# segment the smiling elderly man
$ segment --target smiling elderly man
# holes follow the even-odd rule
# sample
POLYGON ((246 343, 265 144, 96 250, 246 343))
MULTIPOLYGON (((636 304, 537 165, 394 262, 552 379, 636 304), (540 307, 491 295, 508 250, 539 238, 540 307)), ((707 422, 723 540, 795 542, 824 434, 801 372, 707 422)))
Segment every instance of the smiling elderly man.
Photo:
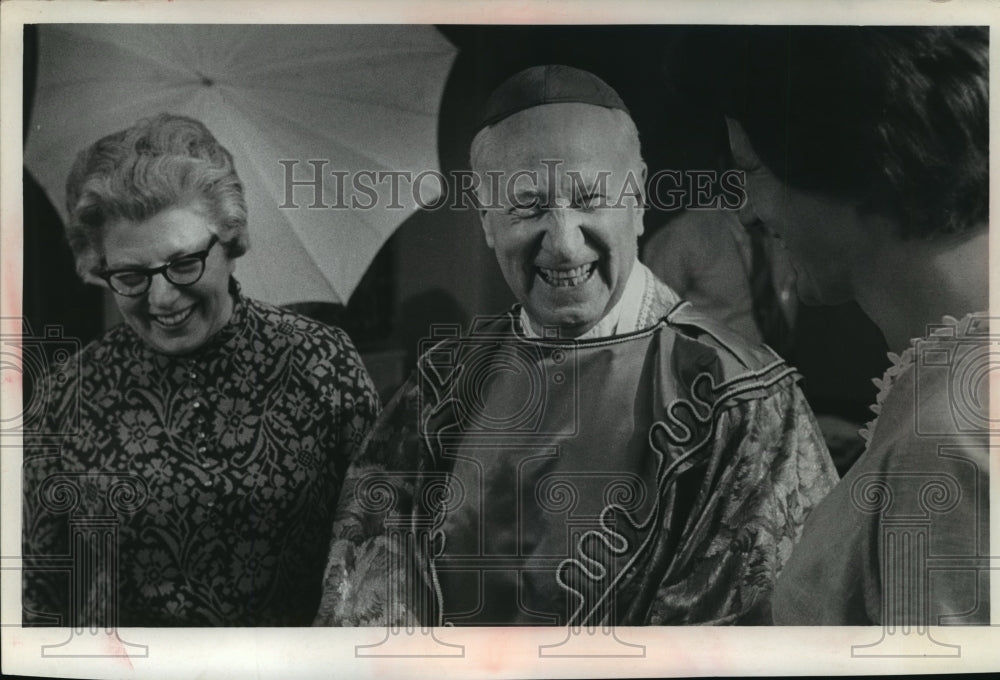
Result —
POLYGON ((337 515, 317 625, 543 625, 751 623, 766 617, 772 586, 810 510, 836 482, 835 471, 791 369, 765 346, 751 347, 683 302, 637 260, 637 238, 642 232, 644 168, 635 126, 617 93, 594 75, 562 65, 528 68, 495 90, 471 152, 473 170, 482 178, 479 194, 484 235, 520 305, 503 316, 477 321, 467 336, 445 328, 429 339, 416 373, 389 404, 347 475, 337 515))

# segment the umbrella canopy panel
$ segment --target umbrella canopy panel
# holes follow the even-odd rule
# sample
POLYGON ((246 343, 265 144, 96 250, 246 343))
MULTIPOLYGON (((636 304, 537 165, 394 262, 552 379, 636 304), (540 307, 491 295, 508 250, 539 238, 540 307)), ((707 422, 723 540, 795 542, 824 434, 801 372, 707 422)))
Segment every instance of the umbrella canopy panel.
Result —
MULTIPOLYGON (((346 302, 384 241, 419 206, 406 186, 395 202, 382 192, 372 208, 316 207, 313 186, 287 187, 287 180, 314 180, 314 160, 323 161, 321 204, 336 206, 339 180, 331 172, 346 173, 348 189, 359 172, 406 171, 414 174, 438 170, 437 125, 442 91, 457 50, 432 26, 300 25, 225 25, 69 24, 40 26, 37 86, 24 162, 66 219, 65 182, 76 153, 101 137, 163 111, 200 119, 234 156, 248 202, 251 250, 238 261, 238 274, 247 295, 278 304, 308 301, 346 302)), ((422 183, 424 201, 438 197, 438 182, 422 183)))

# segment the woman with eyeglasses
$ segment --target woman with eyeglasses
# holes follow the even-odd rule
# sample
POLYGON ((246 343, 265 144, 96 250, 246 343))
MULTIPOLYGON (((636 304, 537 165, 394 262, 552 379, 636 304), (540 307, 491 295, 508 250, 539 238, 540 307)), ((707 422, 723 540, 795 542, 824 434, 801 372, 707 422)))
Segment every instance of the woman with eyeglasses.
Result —
POLYGON ((66 434, 53 441, 55 456, 37 455, 32 442, 25 442, 24 622, 68 625, 167 626, 309 625, 317 608, 333 513, 344 468, 380 409, 375 390, 350 340, 342 331, 243 296, 234 275, 236 259, 249 249, 246 206, 232 157, 198 120, 163 114, 103 138, 80 153, 67 181, 68 236, 82 279, 109 286, 125 322, 89 346, 46 383, 45 432, 66 434), (112 517, 116 523, 115 560, 84 574, 30 568, 47 557, 98 553, 79 538, 77 521, 96 516, 112 517))

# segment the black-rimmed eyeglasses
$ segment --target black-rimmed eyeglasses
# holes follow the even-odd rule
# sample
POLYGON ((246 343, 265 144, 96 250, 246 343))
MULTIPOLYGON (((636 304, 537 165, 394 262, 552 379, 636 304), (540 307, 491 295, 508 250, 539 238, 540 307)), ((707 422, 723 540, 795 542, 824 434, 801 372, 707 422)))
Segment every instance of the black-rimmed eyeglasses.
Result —
POLYGON ((204 273, 206 265, 206 260, 211 250, 218 241, 218 237, 213 235, 206 248, 200 251, 183 255, 155 268, 127 268, 101 271, 98 276, 106 281, 113 291, 121 296, 134 297, 142 295, 149 290, 153 276, 161 274, 174 286, 189 286, 200 280, 204 273))

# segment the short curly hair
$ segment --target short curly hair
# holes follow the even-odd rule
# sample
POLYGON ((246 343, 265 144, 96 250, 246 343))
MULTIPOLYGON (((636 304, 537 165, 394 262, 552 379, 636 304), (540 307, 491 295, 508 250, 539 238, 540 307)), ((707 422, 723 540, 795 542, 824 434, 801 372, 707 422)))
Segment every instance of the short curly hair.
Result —
POLYGON ((664 64, 668 81, 695 101, 711 102, 728 115, 740 121, 761 161, 787 185, 857 201, 862 210, 888 216, 898 224, 903 239, 969 231, 988 219, 989 91, 988 30, 981 27, 783 27, 727 27, 692 31, 670 52, 664 64))
POLYGON ((107 135, 79 153, 67 180, 66 199, 69 217, 66 229, 67 238, 76 259, 76 270, 84 281, 99 283, 97 275, 102 266, 102 239, 104 226, 117 220, 144 221, 169 208, 196 205, 205 210, 227 255, 233 259, 248 251, 247 210, 241 182, 236 172, 232 156, 200 121, 186 117, 164 113, 140 121, 126 129, 107 135))

